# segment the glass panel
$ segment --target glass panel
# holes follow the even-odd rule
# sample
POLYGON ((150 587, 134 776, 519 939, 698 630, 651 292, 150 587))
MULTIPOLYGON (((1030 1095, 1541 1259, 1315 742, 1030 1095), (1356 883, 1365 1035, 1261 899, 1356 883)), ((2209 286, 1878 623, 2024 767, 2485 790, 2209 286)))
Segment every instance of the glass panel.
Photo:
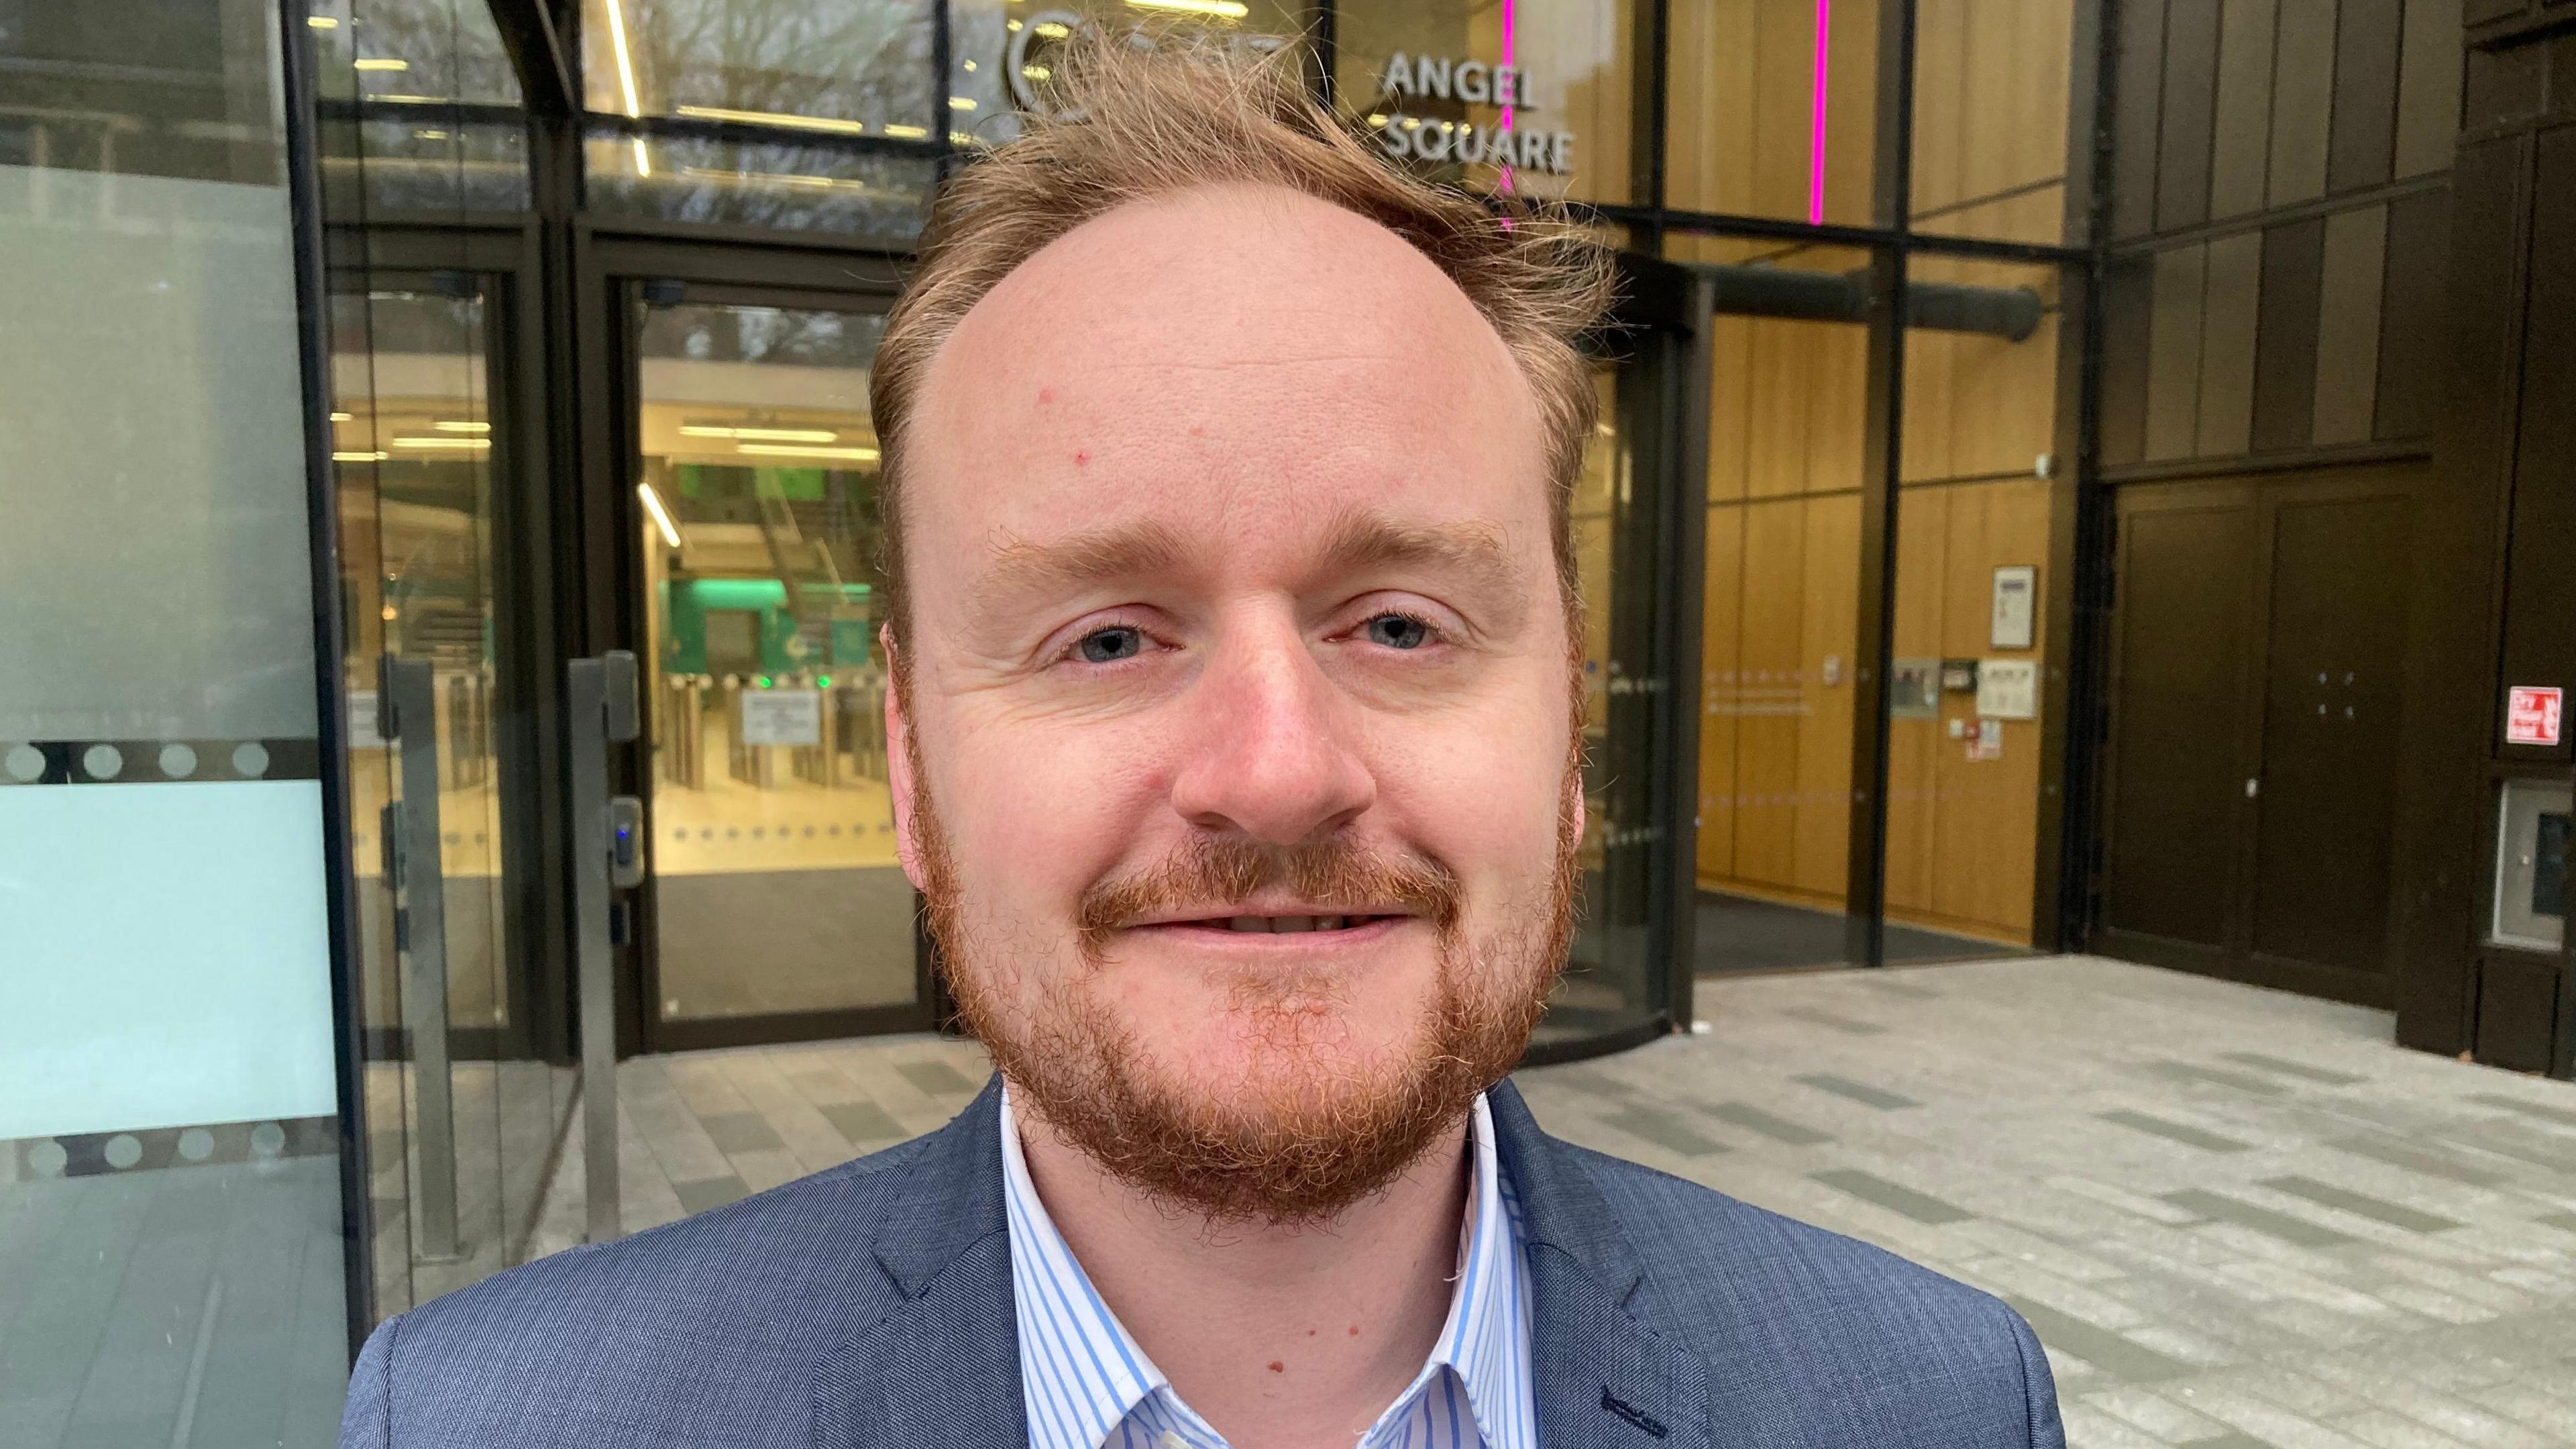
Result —
POLYGON ((1710 268, 1717 279, 1717 313, 1712 322, 1700 705, 1697 968, 1701 972, 1841 963, 1851 960, 1846 917, 1851 824, 1853 731, 1866 706, 1856 678, 1867 385, 1867 253, 1850 249, 1676 236, 1666 252, 1710 268))
POLYGON ((1851 0, 1671 0, 1666 131, 1666 204, 1676 209, 1855 225, 1872 223, 1879 35, 1878 6, 1851 0))
POLYGON ((923 224, 936 174, 936 162, 900 156, 853 152, 826 144, 765 144, 685 137, 645 137, 593 133, 586 145, 586 199, 593 210, 671 220, 791 230, 824 230, 847 233, 892 247, 908 246, 923 224))
POLYGON ((1902 477, 1896 552, 1885 894, 1888 959, 1936 959, 2019 953, 2032 945, 2043 784, 2040 713, 2049 681, 2062 671, 2064 646, 2045 626, 2046 554, 2057 509, 2073 507, 2073 488, 2055 462, 2058 273, 2053 269, 1915 255, 1910 266, 1902 477))
POLYGON ((305 417, 273 3, 97 3, 11 7, 0 38, 0 429, 9 458, 0 544, 0 1147, 0 1439, 12 1444, 329 1444, 347 1369, 339 1101, 328 927, 305 417))
POLYGON ((1336 96, 1343 112, 1361 121, 1387 149, 1435 178, 1479 190, 1610 204, 1642 203, 1630 161, 1637 65, 1634 6, 1586 0, 1368 0, 1336 9, 1336 96))
POLYGON ((362 1017, 374 1038, 396 1045, 368 1067, 369 1113, 387 1150, 374 1160, 380 1307, 392 1313, 521 1260, 559 1091, 544 1063, 510 1061, 512 964, 504 888, 495 595, 493 428, 488 407, 487 299, 480 285, 461 281, 444 292, 383 290, 335 299, 334 454, 340 477, 350 629, 352 838, 361 887, 362 1017))
POLYGON ((1589 1039, 1647 1022, 1669 1009, 1666 942, 1657 923, 1669 887, 1670 791, 1662 758, 1662 708, 1673 684, 1668 621, 1658 601, 1668 592, 1669 541, 1660 525, 1675 428, 1675 380, 1687 357, 1678 333, 1639 334, 1637 354, 1595 370, 1601 416, 1570 506, 1571 534, 1584 613, 1583 662, 1586 828, 1579 855, 1581 906, 1566 973, 1558 982, 1535 1040, 1540 1045, 1589 1039))
POLYGON ((1264 50, 1295 42, 1312 27, 1307 6, 1275 0, 1142 7, 1113 0, 959 0, 948 8, 953 60, 948 102, 955 145, 996 145, 1018 135, 1021 109, 1036 102, 1035 85, 1049 78, 1052 53, 1077 29, 1087 25, 1127 26, 1151 19, 1156 25, 1196 27, 1211 36, 1264 50))
POLYGON ((2054 245, 2064 238, 2074 0, 2005 3, 2001 0, 1918 0, 1911 188, 1914 227, 1932 233, 2054 245))
POLYGON ((308 15, 305 36, 316 58, 326 204, 334 221, 361 219, 365 211, 519 211, 530 205, 522 98, 516 78, 484 0, 331 0, 308 15))
POLYGON ((914 897, 897 863, 882 723, 885 668, 876 644, 880 600, 873 571, 878 446, 867 408, 868 371, 884 322, 878 314, 748 306, 639 304, 639 537, 648 626, 654 939, 663 1019, 759 1015, 914 1002, 914 897))
POLYGON ((791 128, 834 135, 920 140, 945 121, 932 62, 936 20, 929 0, 582 0, 583 88, 588 110, 626 116, 672 116, 791 128))

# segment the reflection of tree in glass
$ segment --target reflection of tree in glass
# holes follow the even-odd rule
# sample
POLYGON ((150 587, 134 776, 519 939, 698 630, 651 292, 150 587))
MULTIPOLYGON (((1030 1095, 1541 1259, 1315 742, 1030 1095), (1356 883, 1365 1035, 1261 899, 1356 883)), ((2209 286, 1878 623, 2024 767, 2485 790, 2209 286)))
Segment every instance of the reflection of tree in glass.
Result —
POLYGON ((517 80, 484 0, 354 0, 351 19, 356 59, 403 62, 398 71, 369 71, 360 94, 420 96, 474 103, 516 106, 522 102, 517 80))
POLYGON ((933 111, 932 16, 927 5, 845 0, 627 0, 638 78, 647 108, 670 112, 691 105, 747 112, 858 120, 874 131, 890 123, 920 128, 923 136, 938 119, 933 111))
MULTIPOLYGON (((682 306, 649 310, 643 330, 642 349, 645 357, 839 367, 864 373, 870 365, 883 330, 882 318, 870 315, 796 309, 682 306)), ((864 407, 862 391, 854 386, 852 403, 864 407)))

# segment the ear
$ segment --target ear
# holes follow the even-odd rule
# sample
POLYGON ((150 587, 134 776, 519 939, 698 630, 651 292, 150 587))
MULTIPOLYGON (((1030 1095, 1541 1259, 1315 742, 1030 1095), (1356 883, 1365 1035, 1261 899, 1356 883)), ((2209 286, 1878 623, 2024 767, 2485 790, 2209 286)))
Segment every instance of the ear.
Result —
POLYGON ((887 681, 884 696, 884 722, 891 804, 895 820, 899 861, 909 881, 918 891, 923 885, 914 814, 913 762, 910 758, 906 708, 899 682, 905 675, 897 666, 897 647, 889 625, 880 625, 879 642, 887 664, 887 681))

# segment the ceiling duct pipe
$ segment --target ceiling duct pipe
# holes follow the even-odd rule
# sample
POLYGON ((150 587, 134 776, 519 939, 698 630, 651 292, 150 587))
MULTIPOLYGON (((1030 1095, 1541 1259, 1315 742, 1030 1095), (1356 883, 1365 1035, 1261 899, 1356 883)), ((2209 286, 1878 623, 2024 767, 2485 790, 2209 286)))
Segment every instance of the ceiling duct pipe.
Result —
MULTIPOLYGON (((1869 320, 1870 294, 1867 273, 1834 274, 1756 265, 1700 265, 1692 269, 1713 281, 1717 313, 1858 324, 1869 320)), ((1909 325, 1915 328, 1999 336, 2018 343, 2036 332, 2046 310, 2041 296, 2029 287, 1995 288, 1917 281, 1907 284, 1909 325)))

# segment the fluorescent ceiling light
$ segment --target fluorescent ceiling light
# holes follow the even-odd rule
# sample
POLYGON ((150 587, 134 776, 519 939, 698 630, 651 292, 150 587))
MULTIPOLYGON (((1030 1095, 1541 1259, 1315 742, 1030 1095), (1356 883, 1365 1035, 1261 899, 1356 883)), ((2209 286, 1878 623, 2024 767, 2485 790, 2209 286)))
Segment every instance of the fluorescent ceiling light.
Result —
POLYGON ((408 62, 399 58, 368 57, 355 60, 354 69, 361 71, 388 72, 400 72, 408 70, 408 62))
POLYGON ((346 463, 379 462, 387 460, 390 455, 386 452, 379 450, 334 451, 332 455, 333 461, 346 463))
POLYGON ((708 424, 683 424, 677 429, 682 436, 776 442, 831 443, 837 441, 838 433, 832 429, 810 428, 743 427, 708 424))
POLYGON ((334 411, 329 414, 329 420, 335 423, 353 421, 353 415, 345 411, 334 411))
POLYGON ((1125 0, 1130 7, 1208 15, 1231 19, 1241 19, 1248 15, 1248 6, 1238 0, 1125 0))
POLYGON ((427 95, 404 93, 378 93, 365 98, 371 101, 404 104, 437 105, 449 104, 443 98, 427 95))
POLYGON ((976 100, 966 97, 952 96, 949 100, 949 104, 952 110, 971 111, 978 109, 978 104, 976 100))
POLYGON ((393 447, 418 450, 451 450, 464 451, 488 449, 491 445, 489 438, 421 436, 398 436, 391 440, 393 447))
POLYGON ((436 420, 432 425, 434 429, 441 432, 475 434, 488 434, 493 426, 487 421, 447 420, 436 420))
POLYGON ((855 135, 864 133, 864 123, 845 119, 761 111, 749 111, 681 104, 676 109, 679 115, 696 118, 855 135))
POLYGON ((1051 39, 1063 39, 1071 34, 1070 27, 1060 22, 1049 21, 1040 23, 1035 26, 1035 33, 1041 37, 1051 39))
POLYGON ((320 30, 329 30, 338 28, 339 22, 335 17, 317 15, 308 17, 306 22, 310 28, 320 30))
POLYGON ((644 138, 637 137, 632 140, 632 153, 636 172, 639 177, 651 177, 652 169, 644 138))
POLYGON ((647 511, 670 547, 676 550, 682 547, 682 541, 674 522, 656 492, 648 482, 639 482, 638 489, 639 496, 647 511))
POLYGON ((883 128, 884 134, 890 138, 913 139, 925 138, 928 134, 928 129, 921 126, 892 123, 888 123, 883 128))
POLYGON ((878 461, 881 450, 871 447, 830 447, 753 443, 739 443, 737 452, 748 455, 834 459, 853 461, 878 461))
POLYGON ((629 48, 621 0, 605 0, 614 62, 620 85, 626 114, 631 117, 640 116, 640 104, 634 69, 629 48))

